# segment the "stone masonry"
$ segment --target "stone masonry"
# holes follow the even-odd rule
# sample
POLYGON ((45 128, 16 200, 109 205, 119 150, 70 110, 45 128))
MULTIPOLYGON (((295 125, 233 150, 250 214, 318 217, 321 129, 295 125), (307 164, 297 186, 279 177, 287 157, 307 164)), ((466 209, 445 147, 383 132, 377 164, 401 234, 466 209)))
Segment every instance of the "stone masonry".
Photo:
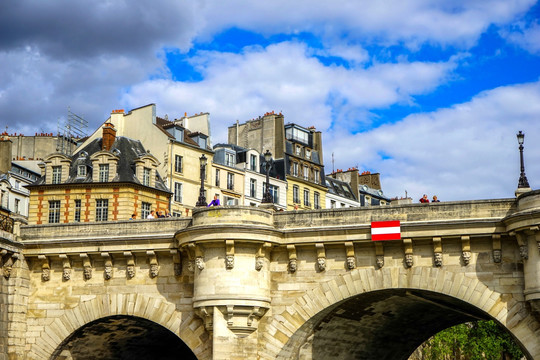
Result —
MULTIPOLYGON (((529 359, 540 359, 540 191, 532 191, 514 199, 450 202, 367 208, 279 212, 255 207, 220 207, 196 209, 192 217, 96 223, 22 226, 18 234, 1 234, 2 272, 0 279, 0 359, 77 359, 94 358, 113 342, 120 347, 123 340, 122 326, 138 331, 152 324, 173 335, 182 345, 188 359, 406 359, 418 345, 440 330, 462 322, 492 318, 512 334, 529 359), (402 241, 371 242, 370 222, 379 220, 401 220, 402 241), (89 337, 102 335, 115 341, 84 341, 89 337), (87 358, 73 343, 85 349, 87 358)), ((161 347, 173 346, 168 339, 161 347)), ((125 349, 142 340, 131 341, 125 349)))

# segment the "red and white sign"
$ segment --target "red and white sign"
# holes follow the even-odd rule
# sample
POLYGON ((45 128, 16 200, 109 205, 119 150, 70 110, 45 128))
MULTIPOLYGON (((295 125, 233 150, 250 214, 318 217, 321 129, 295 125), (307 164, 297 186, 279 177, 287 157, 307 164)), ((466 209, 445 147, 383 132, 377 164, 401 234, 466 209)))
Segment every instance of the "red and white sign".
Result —
POLYGON ((401 236, 400 221, 396 220, 397 221, 377 221, 371 222, 371 237, 372 241, 396 240, 400 240, 401 236))

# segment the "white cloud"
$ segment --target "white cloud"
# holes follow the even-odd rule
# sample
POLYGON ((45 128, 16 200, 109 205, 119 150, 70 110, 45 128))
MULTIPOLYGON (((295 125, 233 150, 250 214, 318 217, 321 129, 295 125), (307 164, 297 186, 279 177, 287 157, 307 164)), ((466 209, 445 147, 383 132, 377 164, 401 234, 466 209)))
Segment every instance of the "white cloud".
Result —
POLYGON ((533 23, 527 24, 523 22, 519 22, 513 26, 508 30, 501 31, 501 35, 511 42, 525 49, 533 54, 540 54, 540 25, 538 21, 534 21, 533 23))
POLYGON ((354 135, 343 131, 329 133, 324 135, 326 170, 331 171, 331 151, 337 160, 336 168, 346 168, 358 165, 360 169, 381 173, 383 189, 388 196, 404 196, 406 189, 416 202, 423 193, 436 194, 443 200, 458 200, 505 197, 512 197, 519 177, 519 152, 515 134, 520 130, 525 131, 525 155, 526 171, 531 187, 536 188, 540 185, 540 121, 540 82, 528 84, 502 87, 480 93, 468 102, 432 112, 410 115, 398 123, 385 125, 370 131, 354 135))

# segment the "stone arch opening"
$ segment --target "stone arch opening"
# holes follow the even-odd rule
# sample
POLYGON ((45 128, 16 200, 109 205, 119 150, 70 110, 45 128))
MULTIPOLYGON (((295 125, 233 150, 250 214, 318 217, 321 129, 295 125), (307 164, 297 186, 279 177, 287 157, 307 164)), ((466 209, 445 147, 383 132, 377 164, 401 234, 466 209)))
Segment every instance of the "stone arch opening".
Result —
MULTIPOLYGON (((279 359, 310 359, 314 360, 329 359, 349 359, 406 360, 420 344, 440 331, 461 323, 479 320, 495 319, 486 312, 467 302, 445 294, 426 290, 414 289, 393 288, 362 293, 337 302, 321 311, 306 322, 292 335, 277 357, 279 359)), ((529 359, 534 359, 524 346, 514 337, 516 342, 529 359)))
POLYGON ((95 320, 77 329, 59 345, 49 360, 95 360, 118 359, 140 360, 147 359, 168 360, 176 359, 197 360, 197 358, 188 346, 175 334, 161 325, 149 320, 135 316, 121 315, 114 315, 95 320))

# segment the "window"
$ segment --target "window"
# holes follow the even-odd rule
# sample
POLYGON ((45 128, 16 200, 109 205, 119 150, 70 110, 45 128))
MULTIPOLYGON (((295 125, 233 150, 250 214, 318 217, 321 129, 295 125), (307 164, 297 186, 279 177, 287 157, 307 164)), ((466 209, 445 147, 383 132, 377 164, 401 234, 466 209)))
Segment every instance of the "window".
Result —
POLYGON ((142 182, 144 186, 150 186, 150 179, 151 169, 144 167, 143 170, 143 177, 142 182))
POLYGON ((311 159, 311 151, 308 149, 306 149, 305 152, 305 156, 307 159, 311 159))
POLYGON ((319 182, 320 184, 320 171, 317 169, 315 169, 314 172, 314 182, 318 184, 319 182))
POLYGON ((151 204, 146 202, 142 202, 141 211, 141 219, 146 219, 150 213, 151 209, 151 204))
POLYGON ((296 155, 299 156, 301 155, 301 148, 300 146, 296 146, 296 155))
POLYGON ((226 153, 226 165, 232 167, 236 166, 235 165, 235 154, 231 153, 226 153))
POLYGON ((182 216, 181 212, 179 212, 173 211, 172 213, 172 217, 178 217, 176 218, 182 217, 182 216))
POLYGON ((290 127, 286 129, 286 138, 289 140, 294 140, 299 141, 305 144, 308 144, 309 139, 309 135, 307 131, 294 127, 290 127))
POLYGON ((218 169, 216 169, 215 178, 215 186, 219 187, 220 185, 220 170, 218 169))
POLYGON ((257 171, 257 156, 255 154, 251 154, 250 157, 250 169, 253 171, 257 171))
POLYGON ((49 223, 59 223, 60 221, 60 202, 59 200, 55 200, 53 201, 49 201, 49 223))
POLYGON ((62 169, 61 166, 53 166, 52 169, 52 184, 60 184, 61 182, 61 173, 62 169))
POLYGON ((304 189, 304 206, 310 206, 310 194, 309 189, 304 189))
POLYGON ((14 203, 15 207, 15 213, 19 214, 20 212, 20 199, 15 199, 15 205, 14 203))
POLYGON ((295 162, 293 162, 292 171, 292 175, 294 176, 298 176, 299 166, 299 164, 295 162))
POLYGON ((304 165, 304 180, 308 180, 309 178, 309 167, 306 165, 304 165))
POLYGON ((234 190, 234 174, 232 173, 227 173, 227 189, 232 190, 234 190))
POLYGON ((99 164, 99 182, 108 182, 109 178, 109 165, 107 164, 99 164))
POLYGON ((15 183, 15 189, 20 189, 20 181, 16 180, 15 183))
POLYGON ((182 203, 182 183, 176 182, 175 181, 174 194, 174 201, 177 202, 182 203))
POLYGON ((78 165, 77 170, 77 176, 80 177, 86 177, 87 174, 86 169, 86 165, 78 165))
POLYGON ((224 196, 224 199, 225 205, 231 206, 236 205, 238 205, 238 199, 226 196, 224 196))
POLYGON ((319 192, 314 192, 314 208, 316 209, 320 209, 320 196, 319 192))
POLYGON ((183 157, 179 155, 175 155, 175 172, 180 173, 184 172, 183 171, 183 157))
POLYGON ((254 179, 250 179, 250 196, 254 198, 257 196, 256 193, 256 185, 257 187, 256 180, 254 179))
POLYGON ((295 185, 293 187, 293 203, 300 203, 299 194, 299 187, 295 185))
POLYGON ((80 222, 81 216, 81 201, 82 200, 78 199, 76 201, 75 199, 75 204, 74 221, 76 222, 80 222))
POLYGON ((107 221, 108 219, 108 200, 106 199, 97 199, 96 202, 96 221, 107 221))

